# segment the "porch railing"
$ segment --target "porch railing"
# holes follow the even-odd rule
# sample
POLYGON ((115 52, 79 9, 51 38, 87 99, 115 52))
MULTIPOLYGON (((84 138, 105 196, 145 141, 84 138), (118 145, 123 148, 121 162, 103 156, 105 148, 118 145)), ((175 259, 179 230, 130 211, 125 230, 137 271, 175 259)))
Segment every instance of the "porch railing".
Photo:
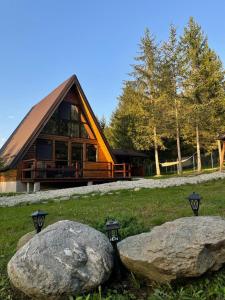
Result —
POLYGON ((68 166, 68 161, 59 161, 61 160, 54 161, 50 160, 42 161, 34 159, 31 159, 22 161, 22 168, 21 173, 23 181, 30 180, 52 180, 67 179, 69 180, 83 178, 94 178, 98 179, 105 178, 131 178, 131 170, 129 165, 124 163, 120 164, 115 164, 107 162, 83 162, 82 165, 78 162, 74 162, 72 166, 68 166))

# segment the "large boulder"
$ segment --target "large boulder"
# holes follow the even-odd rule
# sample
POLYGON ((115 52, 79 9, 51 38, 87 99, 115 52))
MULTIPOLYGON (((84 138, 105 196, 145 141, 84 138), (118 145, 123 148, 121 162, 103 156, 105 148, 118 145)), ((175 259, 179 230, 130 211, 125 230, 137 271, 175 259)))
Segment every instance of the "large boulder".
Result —
POLYGON ((17 244, 17 248, 16 249, 18 250, 27 243, 30 239, 34 237, 36 233, 35 231, 31 231, 33 232, 29 232, 20 238, 17 244))
POLYGON ((91 290, 101 284, 109 278, 113 265, 113 249, 106 236, 100 232, 86 225, 75 222, 64 220, 49 226, 31 239, 12 257, 8 264, 8 273, 10 280, 15 287, 33 299, 68 299, 68 295, 74 295, 91 290))
POLYGON ((225 220, 220 217, 215 217, 204 216, 200 217, 189 217, 181 218, 171 222, 167 222, 160 226, 154 227, 151 232, 141 234, 129 237, 119 243, 118 246, 120 257, 124 265, 131 271, 152 281, 161 282, 169 282, 178 278, 195 277, 202 275, 207 271, 214 271, 219 269, 225 262, 225 220))

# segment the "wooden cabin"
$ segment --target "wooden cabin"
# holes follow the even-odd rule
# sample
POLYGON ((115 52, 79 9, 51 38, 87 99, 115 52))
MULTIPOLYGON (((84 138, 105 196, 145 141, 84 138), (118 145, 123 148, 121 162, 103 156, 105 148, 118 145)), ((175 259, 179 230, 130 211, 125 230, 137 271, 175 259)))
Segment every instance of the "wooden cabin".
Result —
POLYGON ((131 149, 112 149, 112 151, 118 163, 125 163, 129 165, 130 167, 131 172, 131 176, 140 177, 146 176, 146 167, 149 163, 148 164, 149 155, 142 151, 138 151, 131 149))
POLYGON ((5 167, 1 169, 0 176, 0 192, 4 192, 39 191, 42 184, 49 183, 91 184, 97 182, 105 182, 120 179, 130 179, 130 174, 129 164, 117 164, 111 149, 88 102, 76 76, 73 75, 54 90, 46 97, 34 106, 25 117, 0 150, 0 156, 3 160, 5 167))

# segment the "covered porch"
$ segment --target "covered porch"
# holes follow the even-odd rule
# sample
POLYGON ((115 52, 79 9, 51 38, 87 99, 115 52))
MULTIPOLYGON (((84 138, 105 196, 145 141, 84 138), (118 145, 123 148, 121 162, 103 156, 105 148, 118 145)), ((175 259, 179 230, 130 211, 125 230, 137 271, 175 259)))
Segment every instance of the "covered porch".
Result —
POLYGON ((64 162, 53 160, 44 160, 31 159, 22 161, 21 176, 21 181, 25 183, 26 182, 68 182, 97 181, 102 180, 107 181, 121 179, 131 179, 131 172, 130 165, 125 163, 117 164, 112 163, 108 162, 85 162, 85 161, 81 164, 77 160, 73 165, 69 165, 69 162, 63 161, 64 162))

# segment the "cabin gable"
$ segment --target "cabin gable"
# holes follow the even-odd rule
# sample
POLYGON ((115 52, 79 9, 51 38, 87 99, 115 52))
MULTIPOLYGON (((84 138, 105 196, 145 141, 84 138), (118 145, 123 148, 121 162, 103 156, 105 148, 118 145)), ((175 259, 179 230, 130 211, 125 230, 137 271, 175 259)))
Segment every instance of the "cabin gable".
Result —
POLYGON ((0 155, 3 159, 5 163, 5 169, 0 178, 0 182, 6 182, 10 176, 7 170, 14 170, 14 180, 23 183, 32 183, 37 186, 42 182, 72 182, 102 180, 111 180, 115 177, 129 177, 129 170, 122 166, 121 170, 116 171, 116 166, 111 149, 89 104, 76 76, 74 75, 62 84, 36 105, 31 110, 5 144, 0 151, 0 155))

